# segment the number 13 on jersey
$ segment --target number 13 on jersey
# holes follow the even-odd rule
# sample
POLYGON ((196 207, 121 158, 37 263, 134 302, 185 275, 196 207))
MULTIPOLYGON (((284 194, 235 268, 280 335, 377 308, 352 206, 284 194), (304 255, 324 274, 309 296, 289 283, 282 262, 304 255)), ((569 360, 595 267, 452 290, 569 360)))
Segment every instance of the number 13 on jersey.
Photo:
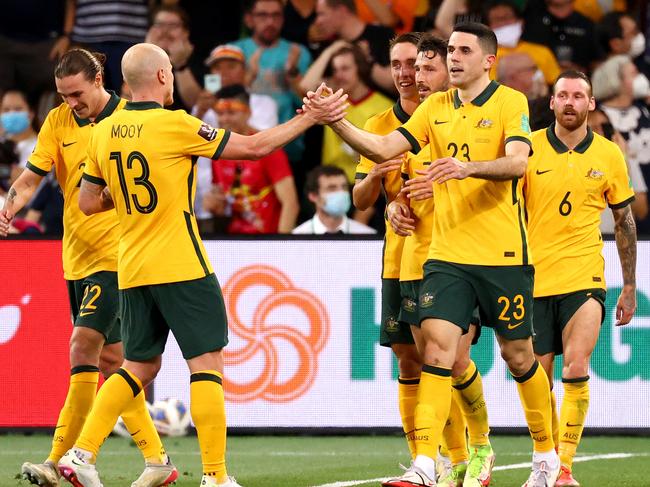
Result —
POLYGON ((124 198, 127 214, 132 214, 132 205, 139 213, 146 214, 153 212, 157 206, 158 196, 156 189, 149 179, 150 175, 149 165, 144 155, 138 151, 132 151, 124 158, 121 152, 111 152, 109 159, 115 162, 117 169, 121 190, 124 198), (147 192, 147 197, 141 198, 142 192, 138 194, 129 191, 129 186, 131 185, 140 186, 147 192), (126 171, 132 171, 136 163, 140 169, 139 176, 131 178, 127 182, 126 171))

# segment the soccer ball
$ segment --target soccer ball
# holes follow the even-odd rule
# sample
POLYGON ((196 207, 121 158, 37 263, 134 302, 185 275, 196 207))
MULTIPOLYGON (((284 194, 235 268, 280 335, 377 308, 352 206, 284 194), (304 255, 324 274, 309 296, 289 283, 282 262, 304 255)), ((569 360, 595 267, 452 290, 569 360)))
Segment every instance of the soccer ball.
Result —
POLYGON ((152 416, 154 424, 157 430, 161 435, 170 436, 183 436, 187 434, 191 419, 190 414, 183 402, 175 398, 169 398, 154 402, 152 409, 152 416))
MULTIPOLYGON (((130 438, 131 436, 121 416, 120 416, 113 429, 113 433, 121 437, 130 438)), ((153 407, 151 403, 147 402, 146 403, 149 413, 153 418, 153 407)))

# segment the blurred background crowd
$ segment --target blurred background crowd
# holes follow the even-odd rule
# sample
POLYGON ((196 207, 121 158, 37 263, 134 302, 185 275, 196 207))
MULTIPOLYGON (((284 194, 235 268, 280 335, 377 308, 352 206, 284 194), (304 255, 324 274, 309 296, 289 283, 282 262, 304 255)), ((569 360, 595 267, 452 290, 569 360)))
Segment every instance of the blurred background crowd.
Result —
MULTIPOLYGON (((389 42, 395 34, 411 31, 429 31, 446 40, 458 20, 482 21, 495 31, 499 45, 492 78, 524 93, 528 97, 533 131, 547 126, 554 118, 549 106, 549 87, 562 70, 575 67, 591 75, 598 108, 588 119, 593 130, 617 143, 625 154, 636 199, 632 206, 640 235, 650 236, 647 189, 650 179, 650 58, 650 8, 646 0, 131 0, 4 0, 0 6, 0 199, 25 166, 36 143, 39 127, 50 109, 59 103, 52 72, 59 57, 68 49, 79 46, 106 54, 105 87, 129 99, 128 87, 123 84, 120 68, 121 55, 132 45, 146 40, 168 51, 175 75, 175 102, 171 109, 183 109, 212 125, 247 134, 285 122, 293 116, 304 94, 324 81, 349 93, 348 119, 357 125, 398 102, 394 83, 415 83, 414 75, 390 68, 389 42)), ((198 158, 195 211, 202 234, 332 233, 320 222, 329 217, 341 222, 336 233, 384 233, 383 200, 379 200, 375 209, 360 212, 351 207, 350 191, 359 155, 326 127, 316 127, 284 148, 256 162, 198 158)), ((45 180, 14 226, 21 233, 60 235, 63 201, 53 172, 45 180)), ((613 222, 604 211, 603 233, 613 233, 613 222)))

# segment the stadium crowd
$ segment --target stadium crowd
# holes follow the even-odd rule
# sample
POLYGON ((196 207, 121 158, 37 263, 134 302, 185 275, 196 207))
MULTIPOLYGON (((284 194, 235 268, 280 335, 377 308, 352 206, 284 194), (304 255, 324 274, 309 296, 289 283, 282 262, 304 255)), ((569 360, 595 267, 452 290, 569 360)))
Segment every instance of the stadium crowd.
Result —
MULTIPOLYGON (((40 122, 59 101, 51 74, 59 57, 70 48, 80 46, 106 55, 105 87, 128 99, 130 95, 118 67, 124 51, 142 40, 158 45, 169 54, 175 72, 175 109, 183 109, 210 124, 248 135, 290 120, 306 92, 315 89, 322 81, 349 94, 348 119, 357 126, 396 103, 395 73, 389 60, 389 41, 398 33, 426 30, 446 39, 458 20, 482 21, 496 32, 499 46, 492 78, 527 95, 532 130, 543 128, 554 120, 549 105, 549 88, 563 69, 575 68, 591 75, 598 108, 589 118, 592 129, 617 143, 623 149, 636 198, 632 206, 640 236, 650 234, 647 193, 650 176, 650 46, 645 42, 650 32, 650 10, 645 1, 551 0, 235 0, 228 2, 204 2, 196 0, 9 0, 3 3, 0 18, 0 199, 22 171, 36 143, 40 122)), ((383 197, 366 210, 353 209, 349 195, 360 155, 327 127, 316 126, 284 148, 259 160, 242 161, 198 159, 195 211, 202 235, 290 233, 302 223, 300 233, 352 233, 385 232, 383 197), (325 184, 340 174, 347 178, 347 187, 325 184), (321 165, 339 168, 340 172, 322 170, 321 165)), ((14 224, 15 233, 61 235, 63 202, 55 177, 49 175, 14 224)), ((614 222, 605 211, 601 230, 612 234, 614 222)), ((413 76, 400 82, 416 83, 413 76)))

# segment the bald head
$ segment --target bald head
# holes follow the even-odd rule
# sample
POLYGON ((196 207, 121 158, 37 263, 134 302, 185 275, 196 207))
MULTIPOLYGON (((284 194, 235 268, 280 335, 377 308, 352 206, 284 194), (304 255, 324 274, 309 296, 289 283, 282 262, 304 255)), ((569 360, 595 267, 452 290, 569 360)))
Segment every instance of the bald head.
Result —
POLYGON ((524 53, 513 53, 502 57, 499 61, 497 68, 497 79, 504 84, 515 74, 523 71, 532 70, 533 73, 537 68, 536 64, 528 54, 524 53))
POLYGON ((159 74, 161 70, 165 72, 171 69, 171 64, 168 56, 164 50, 154 44, 144 43, 134 45, 127 50, 122 58, 121 67, 124 79, 132 91, 153 88, 160 83, 159 74))

